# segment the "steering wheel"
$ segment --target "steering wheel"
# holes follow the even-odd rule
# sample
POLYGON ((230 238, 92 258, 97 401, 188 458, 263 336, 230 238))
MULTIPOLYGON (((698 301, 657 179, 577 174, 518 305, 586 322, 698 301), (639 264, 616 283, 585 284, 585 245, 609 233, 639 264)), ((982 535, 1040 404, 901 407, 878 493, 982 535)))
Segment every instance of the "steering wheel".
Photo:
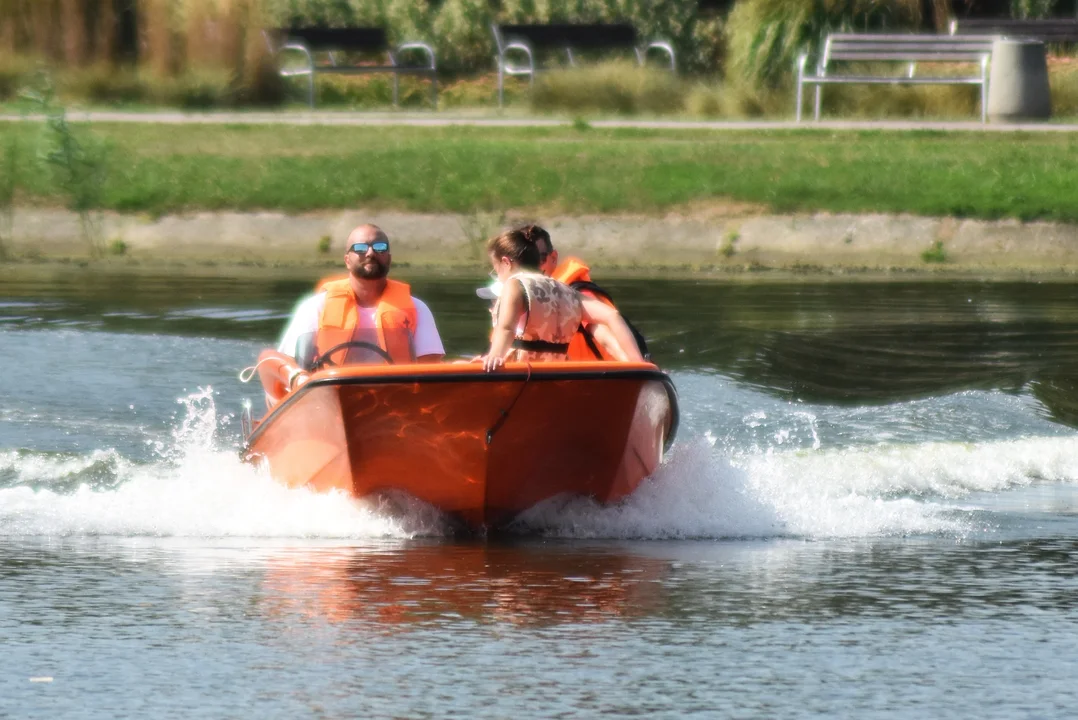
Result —
POLYGON ((330 356, 335 353, 342 350, 356 348, 369 350, 373 352, 383 359, 389 364, 394 364, 391 356, 383 349, 377 345, 372 343, 359 341, 349 341, 333 346, 314 360, 311 367, 311 372, 316 371, 326 366, 331 366, 336 367, 336 363, 331 360, 330 356))

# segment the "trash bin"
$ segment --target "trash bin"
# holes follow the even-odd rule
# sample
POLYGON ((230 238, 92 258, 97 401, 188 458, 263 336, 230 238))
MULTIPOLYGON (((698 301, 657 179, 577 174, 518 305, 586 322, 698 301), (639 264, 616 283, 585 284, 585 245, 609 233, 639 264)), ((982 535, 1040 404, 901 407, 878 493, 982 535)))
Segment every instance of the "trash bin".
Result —
POLYGON ((1050 92, 1044 43, 1038 40, 1001 38, 993 43, 989 81, 987 114, 991 121, 1003 123, 1050 118, 1051 113, 1050 92))

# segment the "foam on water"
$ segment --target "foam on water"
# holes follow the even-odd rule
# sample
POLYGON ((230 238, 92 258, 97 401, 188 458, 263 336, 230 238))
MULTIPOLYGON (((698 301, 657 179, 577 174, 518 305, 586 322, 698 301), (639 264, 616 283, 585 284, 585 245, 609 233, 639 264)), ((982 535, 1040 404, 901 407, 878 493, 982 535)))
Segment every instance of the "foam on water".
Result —
MULTIPOLYGON (((739 453, 720 447, 707 435, 679 444, 658 472, 627 500, 607 508, 585 499, 555 498, 528 511, 516 523, 517 530, 577 538, 867 537, 884 535, 949 534, 957 537, 992 528, 991 513, 967 501, 978 493, 999 493, 1037 483, 1073 483, 1078 476, 1078 438, 1038 438, 970 444, 934 443, 739 453)), ((74 457, 17 451, 0 452, 0 534, 219 537, 398 538, 447 533, 449 522, 421 502, 387 505, 281 486, 263 470, 242 462, 235 447, 223 448, 219 432, 231 419, 218 417, 210 389, 181 400, 185 409, 170 441, 158 444, 155 461, 139 464, 107 448, 74 457)))
POLYGON ((160 461, 147 464, 128 462, 111 451, 97 451, 84 458, 62 458, 11 452, 0 455, 0 472, 16 475, 0 493, 0 535, 77 535, 223 537, 317 537, 340 538, 400 537, 442 532, 441 519, 419 507, 402 514, 338 494, 322 494, 282 486, 261 470, 241 461, 235 448, 222 449, 215 443, 217 416, 210 389, 184 399, 187 411, 171 442, 159 447, 160 461), (111 488, 102 489, 87 481, 64 493, 66 480, 105 460, 111 465, 114 476, 111 488))
POLYGON ((769 452, 738 457, 714 448, 712 442, 699 441, 678 447, 660 471, 625 502, 608 508, 583 499, 556 499, 538 506, 520 517, 520 528, 565 537, 659 538, 789 536, 811 538, 858 537, 921 534, 949 534, 957 537, 992 529, 992 521, 980 507, 955 503, 977 493, 1006 491, 1040 482, 1073 483, 1078 477, 1078 438, 1036 438, 980 444, 925 443, 901 447, 877 446, 830 451, 769 452))

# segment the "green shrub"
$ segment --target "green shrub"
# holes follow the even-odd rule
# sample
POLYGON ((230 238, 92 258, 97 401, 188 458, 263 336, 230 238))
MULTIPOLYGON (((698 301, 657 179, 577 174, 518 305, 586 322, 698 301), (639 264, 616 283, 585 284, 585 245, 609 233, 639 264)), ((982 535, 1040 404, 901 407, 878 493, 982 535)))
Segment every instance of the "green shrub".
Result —
POLYGON ((736 231, 729 231, 726 235, 722 244, 719 250, 720 255, 728 259, 737 253, 737 244, 740 239, 740 233, 736 231))
POLYGON ((685 92, 681 82, 666 71, 648 68, 639 68, 629 62, 616 62, 546 73, 537 80, 531 99, 533 109, 543 111, 590 112, 628 114, 642 113, 657 114, 682 112, 685 102, 685 92))
POLYGON ((16 96, 32 72, 32 64, 28 59, 0 54, 0 101, 10 100, 16 96))
POLYGON ((1071 63, 1049 63, 1049 78, 1052 109, 1052 114, 1057 117, 1078 117, 1078 65, 1071 63))
POLYGON ((162 79, 156 82, 153 88, 157 101, 162 104, 192 110, 231 106, 234 102, 235 86, 231 73, 225 70, 203 69, 192 69, 175 78, 162 79))
MULTIPOLYGON (((316 103, 319 107, 330 106, 341 106, 366 109, 384 109, 392 104, 393 90, 393 77, 387 74, 374 75, 330 75, 316 76, 315 89, 316 103)), ((430 80, 411 77, 400 77, 399 82, 399 103, 401 107, 430 107, 430 80)), ((307 85, 305 80, 291 84, 291 93, 294 99, 306 101, 307 85)))
POLYGON ((689 90, 684 102, 684 108, 687 114, 691 116, 705 118, 716 118, 727 114, 724 99, 723 88, 709 86, 702 83, 697 83, 689 90))
POLYGON ((1038 19, 1051 17, 1055 13, 1057 4, 1060 4, 1058 0, 1011 0, 1011 15, 1016 18, 1027 19, 1038 19))
MULTIPOLYGON (((824 117, 850 117, 871 119, 909 117, 916 118, 925 117, 967 119, 979 118, 980 89, 972 86, 950 85, 920 86, 846 85, 825 87, 823 91, 822 113, 824 117)), ((811 108, 811 93, 806 93, 805 111, 809 112, 811 108)))
POLYGON ((942 240, 936 240, 929 249, 924 250, 921 254, 921 258, 925 263, 934 264, 940 264, 946 262, 947 258, 942 240))
POLYGON ((492 68, 495 49, 490 27, 496 16, 488 0, 444 0, 434 23, 434 41, 439 67, 457 71, 464 69, 492 68))
POLYGON ((119 105, 147 103, 153 100, 152 87, 137 70, 126 68, 114 68, 104 64, 84 68, 71 69, 53 73, 57 79, 57 92, 62 99, 78 99, 101 105, 119 105))
MULTIPOLYGON (((497 88, 496 75, 488 74, 483 76, 459 78, 447 84, 440 83, 438 100, 439 108, 472 107, 492 107, 497 105, 497 88)), ((513 104, 527 97, 528 89, 526 83, 510 82, 504 88, 506 104, 513 104)))

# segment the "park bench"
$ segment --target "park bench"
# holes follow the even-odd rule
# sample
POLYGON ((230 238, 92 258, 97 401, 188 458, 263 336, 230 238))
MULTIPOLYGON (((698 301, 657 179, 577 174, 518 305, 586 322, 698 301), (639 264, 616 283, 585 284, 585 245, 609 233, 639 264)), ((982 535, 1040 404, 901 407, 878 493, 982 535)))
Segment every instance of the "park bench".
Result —
POLYGON ((804 85, 815 85, 814 118, 820 119, 822 85, 831 84, 960 84, 979 85, 981 97, 981 121, 985 123, 988 80, 988 65, 994 36, 955 36, 928 34, 831 34, 826 39, 814 74, 806 75, 807 54, 802 54, 797 61, 796 102, 796 121, 800 122, 802 113, 802 98, 804 85), (836 63, 902 63, 905 67, 902 75, 885 75, 860 72, 837 74, 832 66, 836 63), (916 75, 916 63, 945 63, 974 64, 979 67, 976 74, 935 75, 916 75))
POLYGON ((430 77, 432 107, 437 108, 437 80, 435 54, 430 46, 421 42, 409 42, 394 46, 390 46, 385 29, 375 27, 328 28, 314 27, 269 29, 264 33, 268 46, 277 59, 280 75, 284 77, 306 76, 308 80, 308 98, 311 108, 315 105, 314 87, 316 73, 353 74, 391 73, 393 77, 393 105, 397 106, 399 99, 399 77, 404 74, 430 77), (400 56, 405 52, 424 56, 424 65, 401 65, 400 56), (378 55, 381 60, 376 63, 355 63, 355 54, 378 55), (285 57, 298 55, 302 64, 281 63, 285 57))
POLYGON ((951 20, 949 29, 951 36, 990 35, 1016 39, 1035 39, 1046 43, 1071 44, 1078 43, 1078 18, 1028 19, 1007 19, 965 18, 951 20))
POLYGON ((638 65, 643 66, 650 51, 659 50, 668 57, 671 73, 676 71, 675 52, 668 42, 657 40, 640 44, 635 27, 627 23, 596 23, 592 24, 492 24, 497 53, 499 107, 503 105, 504 75, 528 76, 530 85, 539 69, 537 54, 543 51, 564 52, 569 65, 573 68, 576 64, 574 53, 613 49, 632 50, 638 65), (510 53, 518 53, 521 57, 514 61, 509 58, 510 53))

